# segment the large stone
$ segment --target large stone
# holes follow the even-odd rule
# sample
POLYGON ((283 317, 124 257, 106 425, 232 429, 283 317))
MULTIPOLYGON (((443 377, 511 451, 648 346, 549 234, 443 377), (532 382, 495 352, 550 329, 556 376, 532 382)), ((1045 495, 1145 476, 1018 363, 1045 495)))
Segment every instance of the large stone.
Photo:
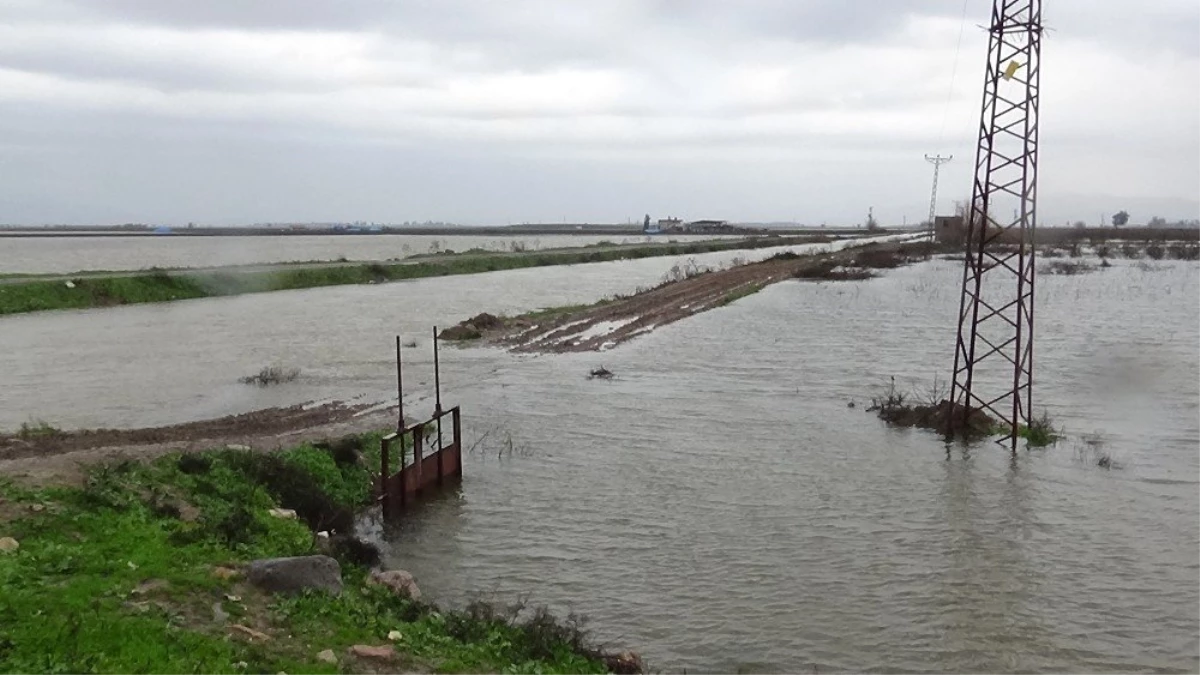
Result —
POLYGON ((212 575, 218 579, 229 580, 240 577, 242 573, 238 570, 231 567, 223 566, 218 566, 213 568, 212 575))
POLYGON ((332 649, 326 649, 316 654, 316 659, 319 661, 330 664, 336 664, 338 661, 337 657, 332 649))
POLYGON ((274 593, 298 593, 308 589, 315 589, 338 595, 342 592, 342 583, 339 563, 333 558, 321 555, 266 559, 253 561, 246 566, 246 578, 252 584, 264 590, 274 593))
POLYGON ((373 570, 368 577, 367 584, 385 586, 397 595, 407 597, 413 600, 421 599, 421 593, 412 574, 402 570, 391 570, 387 571, 373 570))
POLYGON ((351 647, 349 651, 351 655, 361 658, 371 659, 390 660, 396 657, 396 653, 395 649, 392 645, 372 646, 359 644, 351 647))
POLYGON ((645 672, 645 665, 641 658, 637 653, 630 651, 626 651, 618 654, 609 654, 604 656, 605 665, 609 672, 619 675, 637 675, 645 672))
POLYGON ((234 624, 228 627, 232 632, 254 640, 267 641, 271 639, 270 635, 241 624, 234 624))
POLYGON ((2 537, 0 540, 0 552, 12 552, 19 549, 19 542, 15 539, 11 537, 2 537))

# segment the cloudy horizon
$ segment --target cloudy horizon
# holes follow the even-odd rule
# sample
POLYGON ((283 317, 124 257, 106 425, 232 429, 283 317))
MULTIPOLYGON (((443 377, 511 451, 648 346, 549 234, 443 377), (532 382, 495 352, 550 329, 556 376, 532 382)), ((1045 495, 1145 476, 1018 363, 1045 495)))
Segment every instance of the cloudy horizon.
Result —
MULTIPOLYGON (((166 3, 149 0, 9 0, 0 10, 0 224, 205 223, 368 221, 390 223, 431 220, 483 226, 525 222, 625 222, 651 216, 848 225, 863 222, 869 208, 884 225, 918 222, 927 216, 931 170, 924 154, 955 155, 940 175, 939 212, 968 197, 986 45, 987 0, 806 1, 626 0, 584 4, 531 0, 503 3, 457 0, 394 3, 377 0, 166 3)), ((1045 3, 1039 211, 1042 224, 1091 223, 1124 208, 1135 222, 1200 218, 1200 5, 1192 0, 1149 0, 1134 7, 1114 2, 1051 0, 1045 3)))

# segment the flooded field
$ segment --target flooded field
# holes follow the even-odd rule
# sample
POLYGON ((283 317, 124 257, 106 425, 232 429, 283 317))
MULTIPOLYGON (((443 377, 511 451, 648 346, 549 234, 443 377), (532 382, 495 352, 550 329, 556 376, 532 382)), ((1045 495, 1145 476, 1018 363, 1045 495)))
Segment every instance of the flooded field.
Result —
MULTIPOLYGON (((902 387, 922 388, 949 370, 961 264, 937 259, 858 283, 783 282, 719 309, 672 324, 609 352, 538 356, 449 347, 443 352, 444 398, 463 405, 470 454, 461 491, 425 505, 387 536, 389 564, 413 571, 426 595, 456 604, 481 591, 586 613, 598 638, 640 650, 653 667, 665 671, 1194 671, 1200 667, 1200 480, 1200 281, 1195 263, 1122 261, 1090 274, 1039 277, 1036 400, 1069 435, 1060 445, 1012 458, 996 445, 949 449, 927 432, 890 430, 864 411, 866 400, 893 376, 902 387), (609 381, 587 380, 588 370, 602 365, 617 374, 609 381), (1109 454, 1118 469, 1097 467, 1097 453, 1109 454)), ((385 400, 392 390, 391 336, 417 339, 409 382, 413 414, 432 408, 427 330, 486 310, 495 313, 582 302, 656 283, 677 260, 663 258, 339 288, 0 318, 0 426, 12 428, 36 416, 61 427, 165 424, 311 399, 385 400), (299 380, 276 388, 247 387, 236 380, 270 362, 302 369, 299 380)), ((704 265, 769 256, 765 251, 695 256, 704 265)))
POLYGON ((673 235, 669 237, 548 235, 512 237, 401 235, 254 236, 218 237, 179 237, 141 235, 135 236, 23 237, 0 237, 0 274, 20 273, 35 274, 96 270, 119 271, 147 269, 151 267, 174 268, 339 260, 368 261, 397 259, 449 250, 460 252, 475 248, 491 251, 535 250, 586 246, 603 242, 627 244, 657 241, 695 241, 723 238, 719 236, 673 235))

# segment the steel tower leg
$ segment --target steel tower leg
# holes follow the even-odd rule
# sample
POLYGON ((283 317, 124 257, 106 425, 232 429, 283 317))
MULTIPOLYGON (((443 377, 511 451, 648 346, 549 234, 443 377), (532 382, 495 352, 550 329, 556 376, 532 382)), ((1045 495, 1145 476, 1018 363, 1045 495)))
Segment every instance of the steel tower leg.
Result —
POLYGON ((1004 423, 1011 448, 1015 453, 1020 425, 1028 424, 1032 416, 1033 337, 1040 57, 1042 35, 1041 0, 995 0, 989 30, 990 34, 972 198, 965 220, 965 256, 950 400, 957 405, 948 418, 951 432, 966 422, 972 410, 983 410, 1004 423))

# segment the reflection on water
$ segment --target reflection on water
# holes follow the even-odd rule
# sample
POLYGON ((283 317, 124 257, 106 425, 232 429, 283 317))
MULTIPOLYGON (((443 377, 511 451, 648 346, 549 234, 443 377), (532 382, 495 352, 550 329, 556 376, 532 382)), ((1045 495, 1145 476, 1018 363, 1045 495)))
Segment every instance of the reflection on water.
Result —
MULTIPOLYGON (((1173 263, 1156 272, 1119 265, 1096 275, 1039 279, 1036 400, 1070 436, 1059 446, 1012 456, 987 442, 965 452, 924 431, 887 429, 860 405, 893 375, 903 387, 922 385, 949 368, 960 267, 938 260, 864 282, 835 284, 781 283, 723 308, 679 322, 607 353, 517 357, 489 349, 444 350, 444 401, 463 405, 466 445, 491 432, 466 459, 464 481, 389 531, 368 517, 366 532, 387 542, 388 563, 414 572, 424 594, 440 602, 461 603, 482 591, 506 600, 525 593, 557 610, 587 613, 599 638, 640 650, 654 667, 670 671, 1196 671, 1200 666, 1200 480, 1200 320, 1200 290, 1194 264, 1173 263), (1124 470, 1105 471, 1075 452, 1077 434, 1096 431, 1124 470), (612 381, 587 380, 586 373, 601 364, 617 374, 612 381), (523 450, 497 456, 497 437, 523 450)), ((393 285, 285 293, 101 313, 67 312, 2 320, 5 342, 20 345, 23 360, 0 354, 0 368, 12 385, 1 389, 0 412, 33 401, 78 424, 94 410, 134 422, 186 414, 189 407, 260 405, 264 398, 223 402, 215 391, 245 397, 359 394, 370 400, 388 395, 390 334, 425 336, 429 322, 455 320, 483 308, 505 311, 582 301, 657 280, 672 261, 638 261, 393 285), (295 390, 246 392, 223 383, 252 365, 283 357, 306 372, 295 390), (131 345, 145 351, 147 362, 131 367, 131 345)), ((412 391, 429 391, 428 363, 413 361, 412 391)), ((433 407, 413 397, 414 416, 433 407)))

